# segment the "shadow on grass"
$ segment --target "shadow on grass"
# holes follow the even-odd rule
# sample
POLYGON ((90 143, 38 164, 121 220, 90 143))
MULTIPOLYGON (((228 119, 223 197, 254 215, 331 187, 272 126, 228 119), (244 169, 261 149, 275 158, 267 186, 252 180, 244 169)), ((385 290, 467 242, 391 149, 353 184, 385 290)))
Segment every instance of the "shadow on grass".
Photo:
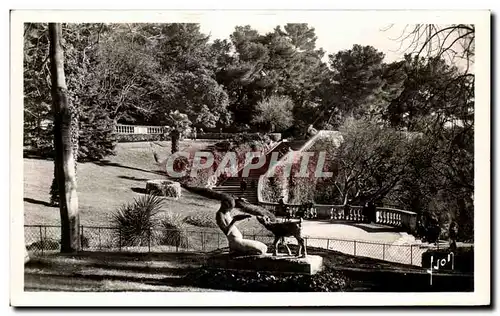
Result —
MULTIPOLYGON (((44 270, 43 275, 55 278, 82 278, 87 280, 100 281, 104 280, 138 282, 143 284, 176 286, 183 285, 180 278, 203 265, 207 254, 197 253, 141 253, 87 252, 80 252, 76 254, 66 254, 56 253, 32 259, 25 265, 26 269, 44 270), (144 276, 149 273, 150 277, 144 276)), ((40 276, 37 272, 26 271, 25 275, 40 276)))
POLYGON ((126 176, 120 175, 122 176, 118 176, 118 178, 129 180, 136 181, 147 181, 151 179, 140 178, 128 176, 126 176))
POLYGON ((165 173, 160 171, 155 171, 149 170, 133 167, 127 166, 117 163, 112 162, 108 160, 100 160, 102 161, 92 162, 93 163, 99 166, 109 166, 123 168, 131 170, 139 171, 149 173, 161 175, 165 176, 165 173))
POLYGON ((43 153, 40 152, 40 150, 25 148, 23 150, 23 158, 52 161, 54 160, 53 154, 47 152, 43 153))
POLYGON ((53 207, 58 207, 53 205, 52 205, 48 202, 34 199, 30 198, 24 198, 23 200, 26 202, 33 204, 44 205, 42 206, 53 207))
POLYGON ((132 191, 136 193, 145 194, 147 194, 147 190, 144 188, 135 187, 131 188, 132 191))
MULTIPOLYGON (((183 286, 213 289, 249 291, 245 284, 249 280, 261 286, 254 287, 253 291, 269 291, 265 289, 273 283, 258 277, 246 276, 238 271, 223 272, 222 276, 230 274, 231 278, 221 279, 212 271, 207 271, 208 280, 196 280, 199 271, 208 268, 205 264, 210 256, 227 252, 226 248, 209 253, 195 252, 155 252, 151 253, 83 252, 75 254, 53 254, 33 259, 27 265, 25 275, 38 282, 41 277, 50 276, 44 282, 74 280, 99 282, 108 280, 133 282, 151 285, 183 286)), ((443 271, 435 275, 433 286, 429 282, 429 276, 425 268, 387 262, 375 259, 347 255, 339 252, 312 247, 308 247, 310 254, 319 255, 324 258, 325 271, 314 277, 320 281, 328 281, 330 276, 343 275, 348 281, 347 291, 398 292, 444 292, 473 291, 474 275, 443 271)), ((287 291, 293 291, 296 284, 288 283, 287 291)), ((291 245, 292 251, 296 250, 296 245, 291 245)), ((54 290, 60 290, 55 285, 54 290)))

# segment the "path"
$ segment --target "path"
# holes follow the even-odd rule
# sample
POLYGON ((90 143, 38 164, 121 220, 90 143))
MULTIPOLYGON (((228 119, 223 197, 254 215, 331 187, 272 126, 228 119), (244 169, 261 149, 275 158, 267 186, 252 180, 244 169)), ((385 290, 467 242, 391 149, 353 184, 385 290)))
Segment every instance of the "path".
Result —
MULTIPOLYGON (((352 224, 331 223, 327 221, 309 221, 305 220, 303 224, 303 233, 307 240, 307 245, 311 247, 323 248, 340 252, 347 254, 384 260, 391 262, 421 266, 421 259, 422 255, 429 247, 429 245, 423 244, 413 236, 402 232, 390 231, 391 228, 383 225, 369 224, 369 229, 364 229, 359 225, 357 227, 352 224)), ((297 244, 293 238, 289 238, 288 242, 292 244, 297 244)))

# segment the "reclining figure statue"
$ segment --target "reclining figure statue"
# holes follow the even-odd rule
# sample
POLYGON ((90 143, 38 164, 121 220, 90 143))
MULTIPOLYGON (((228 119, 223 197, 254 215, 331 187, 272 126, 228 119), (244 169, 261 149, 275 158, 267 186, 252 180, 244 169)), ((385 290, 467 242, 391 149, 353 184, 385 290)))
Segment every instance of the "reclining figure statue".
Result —
POLYGON ((221 201, 221 206, 216 215, 216 222, 219 227, 227 237, 230 251, 230 254, 235 255, 261 255, 267 253, 267 246, 261 242, 253 240, 244 239, 243 236, 236 226, 236 222, 252 217, 249 215, 239 215, 231 216, 231 211, 235 206, 235 202, 233 198, 224 194, 221 201))

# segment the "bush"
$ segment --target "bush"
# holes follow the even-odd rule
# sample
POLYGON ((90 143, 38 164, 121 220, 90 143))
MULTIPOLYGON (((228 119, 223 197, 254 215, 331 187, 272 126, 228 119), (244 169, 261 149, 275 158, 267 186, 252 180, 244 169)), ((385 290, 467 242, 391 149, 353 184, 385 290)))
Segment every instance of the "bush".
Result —
POLYGON ((198 213, 198 214, 186 216, 183 221, 188 224, 199 227, 217 228, 217 225, 215 221, 215 217, 213 214, 209 213, 198 213))
POLYGON ((45 238, 41 240, 39 240, 28 245, 27 245, 26 249, 31 251, 34 250, 58 250, 60 246, 60 245, 59 241, 54 239, 49 238, 45 238))
POLYGON ((236 291, 253 292, 323 292, 346 291, 349 285, 349 280, 339 272, 328 268, 314 275, 306 275, 284 274, 264 272, 252 272, 229 270, 217 270, 201 268, 188 274, 183 280, 189 284, 194 284, 201 287, 236 291))
MULTIPOLYGON (((112 119, 107 118, 106 114, 94 109, 88 113, 83 112, 79 117, 78 143, 78 153, 77 160, 83 162, 100 160, 109 155, 113 155, 117 139, 121 136, 114 133, 114 123, 112 119)), ((49 124, 47 127, 35 133, 30 133, 24 143, 30 147, 24 152, 29 155, 33 155, 44 158, 54 158, 54 148, 53 141, 54 137, 53 130, 53 125, 49 124)), ((30 132, 25 129, 25 133, 30 132)))
POLYGON ((186 226, 181 215, 178 214, 166 213, 160 222, 159 241, 160 245, 167 245, 181 247, 187 247, 188 243, 188 237, 185 229, 186 226))
MULTIPOLYGON (((241 136, 242 135, 246 135, 243 137, 249 138, 253 140, 262 138, 262 135, 258 133, 219 133, 215 132, 213 133, 198 133, 197 138, 200 139, 224 139, 229 140, 234 139, 241 136)), ((278 133, 274 133, 280 135, 282 135, 278 133)))
POLYGON ((117 143, 118 142, 138 142, 155 141, 159 141, 163 140, 163 138, 162 134, 116 134, 117 143))
POLYGON ((45 158, 54 158, 53 133, 53 125, 49 124, 46 128, 36 129, 30 129, 25 126, 24 133, 24 145, 30 149, 25 150, 25 154, 33 155, 45 158))
POLYGON ((274 141, 279 141, 283 138, 282 137, 281 133, 272 133, 268 134, 269 138, 274 141))
POLYGON ((146 193, 161 196, 172 197, 178 199, 181 195, 181 188, 180 183, 170 180, 149 180, 146 184, 146 193))
POLYGON ((279 177, 268 177, 263 180, 263 184, 261 190, 261 197, 263 201, 268 202, 278 202, 282 194, 282 191, 283 185, 282 181, 286 181, 285 180, 279 177))
POLYGON ((256 111, 251 123, 257 124, 272 132, 285 130, 294 124, 293 110, 294 106, 293 101, 290 97, 286 96, 273 95, 258 102, 255 109, 256 111))
POLYGON ((109 155, 113 155, 116 142, 116 136, 114 132, 114 121, 110 119, 105 111, 97 107, 87 111, 83 111, 79 118, 79 134, 78 138, 79 142, 78 155, 78 161, 95 161, 100 160, 109 155))
POLYGON ((160 223, 158 218, 163 202, 162 198, 152 195, 145 195, 134 200, 133 203, 122 205, 112 216, 112 222, 118 229, 118 236, 114 236, 121 241, 121 246, 141 246, 148 245, 150 241, 150 235, 153 230, 158 227, 160 223))

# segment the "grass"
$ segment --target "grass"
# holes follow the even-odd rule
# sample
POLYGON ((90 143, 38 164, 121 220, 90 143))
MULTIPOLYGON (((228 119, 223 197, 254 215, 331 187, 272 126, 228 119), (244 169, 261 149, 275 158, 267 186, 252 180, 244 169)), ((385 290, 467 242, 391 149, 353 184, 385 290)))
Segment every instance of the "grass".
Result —
MULTIPOLYGON (((123 204, 131 202, 144 193, 147 180, 164 178, 155 162, 148 142, 138 143, 118 143, 116 149, 116 154, 99 163, 78 163, 77 176, 80 219, 82 225, 109 226, 111 222, 111 214, 123 204)), ((50 199, 49 192, 53 176, 53 161, 24 158, 24 216, 25 224, 38 225, 59 225, 60 221, 59 209, 48 205, 50 199)), ((206 198, 182 189, 182 197, 177 200, 166 198, 162 211, 183 216, 200 216, 215 217, 215 213, 221 205, 218 201, 206 198)), ((182 141, 180 150, 191 150, 204 148, 213 142, 201 141, 182 141)), ((254 218, 239 222, 238 227, 245 231, 261 231, 262 227, 254 218)), ((158 142, 155 148, 161 159, 167 158, 170 152, 170 142, 158 142)), ((187 224, 187 228, 199 229, 199 227, 187 224)))
POLYGON ((179 283, 180 279, 188 269, 199 266, 201 260, 203 260, 203 255, 189 254, 150 254, 98 253, 83 253, 76 255, 64 255, 58 254, 32 259, 25 267, 25 291, 74 291, 83 292, 148 291, 180 291, 187 292, 208 290, 193 286, 187 286, 179 283))
MULTIPOLYGON (((206 282, 191 278, 204 271, 209 272, 204 267, 206 260, 211 254, 194 252, 189 253, 181 252, 132 253, 84 252, 78 254, 68 255, 57 253, 40 257, 35 257, 25 265, 25 291, 205 291, 216 289, 226 291, 230 289, 244 291, 249 281, 264 282, 261 290, 266 291, 266 280, 259 280, 259 274, 252 276, 251 272, 242 280, 238 272, 230 271, 216 278, 213 272, 206 282)), ((473 291, 474 275, 442 271, 434 275, 434 284, 431 288, 426 269, 402 264, 390 263, 379 260, 354 256, 324 249, 310 248, 309 254, 324 257, 325 277, 332 275, 341 275, 347 285, 340 290, 351 291, 402 292, 425 291, 473 291)), ((293 291, 294 282, 291 282, 287 291, 293 291)))

